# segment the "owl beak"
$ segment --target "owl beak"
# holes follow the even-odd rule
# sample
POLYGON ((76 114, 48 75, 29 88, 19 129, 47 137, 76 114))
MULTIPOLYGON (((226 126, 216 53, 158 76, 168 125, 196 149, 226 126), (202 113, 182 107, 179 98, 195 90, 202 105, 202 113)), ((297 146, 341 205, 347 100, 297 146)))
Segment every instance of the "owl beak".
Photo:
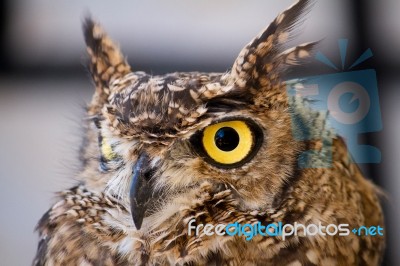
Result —
POLYGON ((142 153, 139 157, 136 163, 133 167, 132 172, 132 179, 130 189, 130 201, 131 213, 136 229, 140 230, 148 203, 150 201, 152 193, 152 187, 150 183, 151 176, 152 170, 149 166, 149 157, 146 153, 142 153))

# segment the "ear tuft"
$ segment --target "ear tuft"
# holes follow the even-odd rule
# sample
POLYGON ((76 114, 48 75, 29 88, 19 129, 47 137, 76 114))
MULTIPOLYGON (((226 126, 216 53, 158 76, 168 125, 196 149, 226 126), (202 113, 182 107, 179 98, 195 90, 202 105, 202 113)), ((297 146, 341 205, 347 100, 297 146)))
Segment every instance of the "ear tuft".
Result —
POLYGON ((309 0, 298 0, 297 2, 276 17, 272 23, 260 34, 255 38, 246 46, 241 51, 232 68, 231 75, 232 79, 238 87, 251 87, 260 83, 260 79, 268 81, 273 84, 274 80, 278 80, 285 70, 285 66, 296 64, 311 54, 312 50, 316 43, 305 44, 283 52, 284 46, 291 37, 293 32, 305 13, 308 12, 313 1, 309 0))
POLYGON ((103 30, 100 25, 96 23, 89 17, 84 20, 83 27, 83 31, 88 53, 90 58, 89 68, 96 87, 96 90, 89 108, 90 115, 94 115, 99 113, 103 105, 107 102, 110 91, 109 84, 114 80, 122 77, 131 72, 131 68, 126 61, 119 48, 107 35, 103 30))
POLYGON ((311 57, 315 48, 319 43, 320 42, 312 42, 310 43, 305 43, 289 49, 285 51, 276 57, 276 65, 279 69, 279 67, 284 67, 292 65, 298 65, 311 57))

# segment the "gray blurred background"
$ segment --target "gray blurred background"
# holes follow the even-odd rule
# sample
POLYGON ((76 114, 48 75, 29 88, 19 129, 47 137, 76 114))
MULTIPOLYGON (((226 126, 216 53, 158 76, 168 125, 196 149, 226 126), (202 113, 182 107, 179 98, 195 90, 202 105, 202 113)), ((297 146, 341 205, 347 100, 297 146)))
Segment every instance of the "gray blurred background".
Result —
MULTIPOLYGON (((85 15, 91 13, 119 43, 134 69, 156 74, 174 71, 227 71, 242 47, 260 31, 281 11, 292 4, 293 0, 241 0, 197 1, 193 0, 135 1, 90 1, 2 0, 0 4, 0 206, 0 265, 29 265, 36 251, 37 235, 33 232, 36 222, 50 206, 55 191, 71 186, 74 182, 73 174, 80 169, 77 157, 81 130, 79 121, 84 116, 83 108, 94 90, 85 67, 85 50, 81 30, 81 23, 85 15)), ((398 50, 400 46, 400 0, 375 1, 371 0, 317 0, 305 23, 301 26, 302 31, 292 42, 293 44, 323 39, 320 50, 337 64, 341 64, 336 40, 343 38, 349 39, 348 62, 352 62, 369 47, 375 55, 356 69, 367 69, 372 68, 377 70, 383 128, 381 132, 365 134, 363 142, 378 147, 382 152, 382 163, 362 166, 367 175, 388 192, 390 200, 384 202, 387 224, 385 228, 388 244, 384 265, 399 265, 400 230, 395 226, 399 223, 400 187, 400 139, 400 103, 400 54, 398 50)), ((293 76, 315 75, 336 72, 316 61, 293 72, 293 76)))

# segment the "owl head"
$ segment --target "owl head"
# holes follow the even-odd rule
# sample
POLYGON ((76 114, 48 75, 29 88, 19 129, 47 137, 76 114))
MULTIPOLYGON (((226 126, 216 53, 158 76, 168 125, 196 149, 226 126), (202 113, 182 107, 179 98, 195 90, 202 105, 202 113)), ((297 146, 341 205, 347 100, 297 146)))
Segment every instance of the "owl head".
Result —
MULTIPOLYGON (((102 191, 126 207, 130 215, 120 220, 155 243, 162 238, 177 241, 178 236, 185 237, 185 225, 190 218, 217 223, 254 214, 279 204, 282 195, 287 187, 288 179, 295 175, 297 168, 297 156, 304 148, 303 144, 295 140, 293 131, 297 129, 291 118, 293 110, 289 107, 285 84, 280 80, 287 69, 309 57, 315 43, 304 44, 290 49, 284 47, 300 17, 309 8, 309 0, 300 0, 281 14, 263 31, 243 48, 229 70, 224 73, 209 73, 189 72, 153 76, 136 70, 128 64, 118 46, 109 38, 98 24, 89 19, 84 22, 83 30, 90 60, 89 66, 96 89, 92 100, 88 107, 88 116, 93 123, 89 125, 83 153, 85 168, 81 176, 90 188, 102 191)), ((163 248, 167 248, 169 242, 163 242, 163 248)))

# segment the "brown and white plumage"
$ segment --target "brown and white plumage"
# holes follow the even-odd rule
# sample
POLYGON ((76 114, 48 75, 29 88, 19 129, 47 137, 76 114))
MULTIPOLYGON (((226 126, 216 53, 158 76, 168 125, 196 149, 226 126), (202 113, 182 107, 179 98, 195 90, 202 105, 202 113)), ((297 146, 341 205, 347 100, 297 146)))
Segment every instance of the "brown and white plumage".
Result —
POLYGON ((374 186, 363 177, 358 167, 351 161, 344 142, 325 128, 325 117, 308 109, 305 102, 287 98, 285 85, 281 79, 283 73, 291 65, 299 63, 310 55, 315 43, 306 44, 284 51, 283 46, 298 21, 309 6, 309 0, 300 0, 289 9, 278 16, 269 27, 245 47, 227 73, 176 73, 160 76, 151 76, 142 72, 133 72, 118 48, 96 23, 88 19, 84 24, 84 31, 90 62, 90 69, 97 89, 88 108, 88 115, 94 122, 87 125, 86 140, 82 153, 84 168, 77 178, 81 181, 77 186, 59 193, 58 200, 42 218, 37 227, 41 237, 34 265, 365 265, 379 265, 384 247, 383 237, 333 236, 292 236, 285 240, 280 237, 256 237, 247 242, 244 237, 188 235, 187 226, 189 220, 196 219, 196 223, 225 224, 236 222, 245 223, 319 223, 330 224, 349 223, 350 227, 383 225, 383 218, 374 186), (209 126, 219 122, 233 120, 245 121, 253 131, 254 144, 246 159, 231 165, 217 163, 205 154, 198 137, 209 126), (318 161, 330 160, 324 152, 324 141, 332 138, 332 163, 330 168, 299 168, 298 157, 304 150, 320 150, 318 161), (300 141, 293 136, 313 132, 316 140, 300 141))

